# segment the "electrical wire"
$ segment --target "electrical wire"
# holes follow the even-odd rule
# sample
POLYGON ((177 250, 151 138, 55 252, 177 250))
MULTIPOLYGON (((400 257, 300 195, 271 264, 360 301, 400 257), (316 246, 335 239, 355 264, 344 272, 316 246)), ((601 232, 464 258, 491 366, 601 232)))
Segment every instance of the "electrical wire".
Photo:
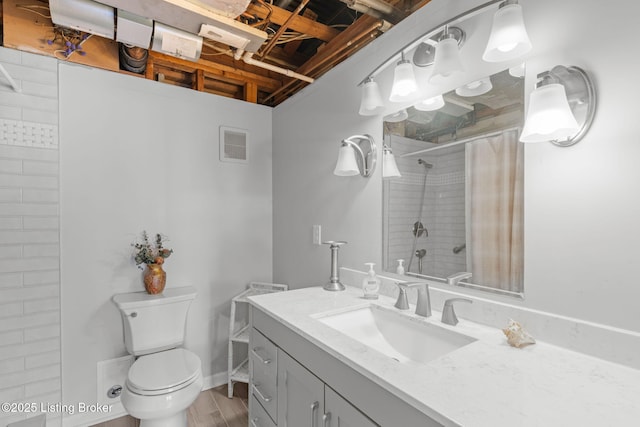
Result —
POLYGON ((46 15, 35 10, 33 9, 43 9, 47 11, 49 11, 49 7, 48 6, 36 5, 16 5, 16 8, 24 10, 35 14, 45 18, 49 18, 50 20, 51 16, 50 15, 46 15))

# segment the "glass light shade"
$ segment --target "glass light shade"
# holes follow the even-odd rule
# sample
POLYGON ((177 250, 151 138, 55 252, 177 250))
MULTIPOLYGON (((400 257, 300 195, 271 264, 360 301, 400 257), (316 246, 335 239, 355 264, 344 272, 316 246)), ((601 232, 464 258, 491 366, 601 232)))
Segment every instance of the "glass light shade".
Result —
POLYGON ((384 109, 384 105, 377 82, 370 79, 362 85, 362 94, 359 112, 360 115, 367 116, 379 114, 384 109))
POLYGON ((398 63, 394 71, 394 79, 389 100, 392 102, 401 102, 412 98, 416 93, 418 88, 411 62, 407 60, 400 60, 398 63))
POLYGON ((525 62, 520 64, 509 68, 508 73, 513 77, 519 78, 523 78, 525 75, 525 62))
POLYGON ((385 116, 383 120, 386 122, 396 123, 397 122, 401 122, 407 119, 408 118, 408 114, 405 108, 395 113, 385 116))
POLYGON ((393 178, 402 177, 396 163, 394 155, 390 149, 385 149, 383 152, 383 167, 382 171, 383 175, 382 178, 393 178))
POLYGON ((343 144, 339 150, 339 154, 335 169, 334 170, 334 175, 341 176, 352 176, 360 174, 360 170, 356 161, 355 152, 354 148, 347 144, 343 144))
POLYGON ((510 60, 523 55, 530 51, 532 47, 524 23, 521 6, 518 4, 510 4, 498 9, 494 15, 491 33, 482 59, 488 62, 498 62, 510 60))
POLYGON ((543 142, 559 140, 564 140, 575 135, 579 130, 579 126, 570 108, 566 95, 565 89, 562 84, 552 83, 538 88, 532 92, 530 96, 528 112, 520 139, 523 142, 543 142))
POLYGON ((441 94, 437 96, 425 99, 418 102, 414 105, 414 109, 421 111, 433 111, 437 110, 441 108, 446 104, 441 94))
POLYGON ((465 97, 469 97, 478 96, 486 93, 490 91, 493 87, 490 78, 487 77, 467 84, 457 88, 455 91, 457 95, 465 97))
POLYGON ((465 71, 461 60, 458 45, 458 41, 454 38, 450 37, 439 41, 436 47, 433 73, 429 80, 430 83, 435 84, 441 83, 447 78, 457 73, 465 71))

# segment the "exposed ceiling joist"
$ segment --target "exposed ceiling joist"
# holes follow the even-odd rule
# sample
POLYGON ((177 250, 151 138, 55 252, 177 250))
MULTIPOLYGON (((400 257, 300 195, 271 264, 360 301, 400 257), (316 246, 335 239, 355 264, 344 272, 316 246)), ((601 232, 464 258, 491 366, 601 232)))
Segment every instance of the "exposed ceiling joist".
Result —
MULTIPOLYGON (((141 47, 119 44, 117 39, 92 35, 83 46, 82 52, 65 57, 65 41, 86 39, 81 27, 68 28, 53 24, 46 14, 39 13, 41 9, 64 0, 0 0, 5 46, 37 52, 73 62, 139 76, 197 90, 269 105, 277 105, 307 85, 307 77, 317 78, 364 46, 385 30, 391 19, 363 15, 348 8, 344 0, 292 0, 288 1, 252 0, 245 11, 235 19, 215 14, 200 1, 190 0, 86 0, 100 3, 162 23, 197 35, 202 24, 211 19, 217 25, 221 22, 229 24, 241 31, 256 31, 266 35, 256 50, 264 54, 260 60, 246 61, 241 48, 225 39, 214 41, 206 38, 202 45, 202 51, 198 60, 181 59, 141 47), (130 61, 125 68, 122 64, 124 60, 130 61), (132 49, 143 49, 141 53, 132 49), (267 32, 273 35, 269 40, 267 32)), ((356 0, 364 3, 375 4, 381 9, 407 13, 431 0, 356 0)))
MULTIPOLYGON (((338 35, 341 31, 308 18, 303 15, 295 15, 288 26, 291 30, 305 34, 317 39, 327 42, 331 40, 338 35)), ((254 16, 262 20, 267 19, 274 24, 281 25, 288 21, 293 13, 273 5, 268 5, 262 6, 251 3, 248 7, 246 13, 254 16)))
MULTIPOLYGON (((359 43, 364 39, 371 38, 373 33, 381 30, 385 24, 385 22, 367 15, 363 15, 353 24, 346 29, 330 42, 323 47, 318 53, 300 67, 299 66, 298 72, 314 77, 321 75, 325 71, 324 66, 330 61, 339 56, 343 55, 345 51, 349 51, 347 55, 353 53, 352 49, 361 48, 363 44, 359 43)), ((274 98, 277 104, 279 100, 286 99, 286 94, 293 91, 294 92, 307 85, 297 80, 290 79, 282 88, 271 94, 270 98, 274 98)))

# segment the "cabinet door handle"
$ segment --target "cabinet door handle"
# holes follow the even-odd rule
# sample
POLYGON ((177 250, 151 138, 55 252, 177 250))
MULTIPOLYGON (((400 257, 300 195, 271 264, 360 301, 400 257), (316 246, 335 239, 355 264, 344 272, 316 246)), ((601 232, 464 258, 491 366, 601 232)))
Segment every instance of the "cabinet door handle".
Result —
POLYGON ((330 427, 331 418, 331 414, 332 413, 328 412, 323 415, 323 427, 330 427))
POLYGON ((273 399, 269 396, 265 396, 260 390, 259 391, 258 384, 253 384, 253 388, 256 392, 257 393, 259 398, 263 400, 263 401, 267 403, 271 401, 273 399))
POLYGON ((263 348, 260 347, 254 347, 252 350, 253 354, 264 364, 268 364, 271 363, 271 359, 269 358, 264 358, 257 352, 259 351, 263 348))
POLYGON ((311 426, 314 427, 316 426, 316 419, 317 421, 316 413, 319 406, 319 402, 317 401, 316 401, 311 404, 311 422, 312 420, 311 426))
POLYGON ((252 427, 259 427, 257 423, 257 420, 258 422, 259 418, 253 418, 252 420, 251 418, 251 423, 252 427))

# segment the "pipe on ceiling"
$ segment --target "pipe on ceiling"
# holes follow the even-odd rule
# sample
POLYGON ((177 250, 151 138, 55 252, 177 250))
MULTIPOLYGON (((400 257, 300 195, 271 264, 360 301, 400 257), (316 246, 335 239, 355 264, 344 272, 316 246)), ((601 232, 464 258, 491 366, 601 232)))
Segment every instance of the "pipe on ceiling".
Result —
MULTIPOLYGON (((340 0, 344 3, 349 7, 355 10, 361 9, 361 12, 367 8, 371 10, 376 11, 386 16, 396 14, 396 9, 391 5, 382 0, 340 0)), ((373 16, 378 18, 381 16, 373 16)))
POLYGON ((310 83, 314 83, 314 79, 305 75, 274 65, 257 60, 252 57, 253 53, 249 52, 243 53, 242 51, 238 51, 234 57, 237 59, 242 59, 245 63, 259 67, 265 69, 294 78, 300 80, 310 83))

